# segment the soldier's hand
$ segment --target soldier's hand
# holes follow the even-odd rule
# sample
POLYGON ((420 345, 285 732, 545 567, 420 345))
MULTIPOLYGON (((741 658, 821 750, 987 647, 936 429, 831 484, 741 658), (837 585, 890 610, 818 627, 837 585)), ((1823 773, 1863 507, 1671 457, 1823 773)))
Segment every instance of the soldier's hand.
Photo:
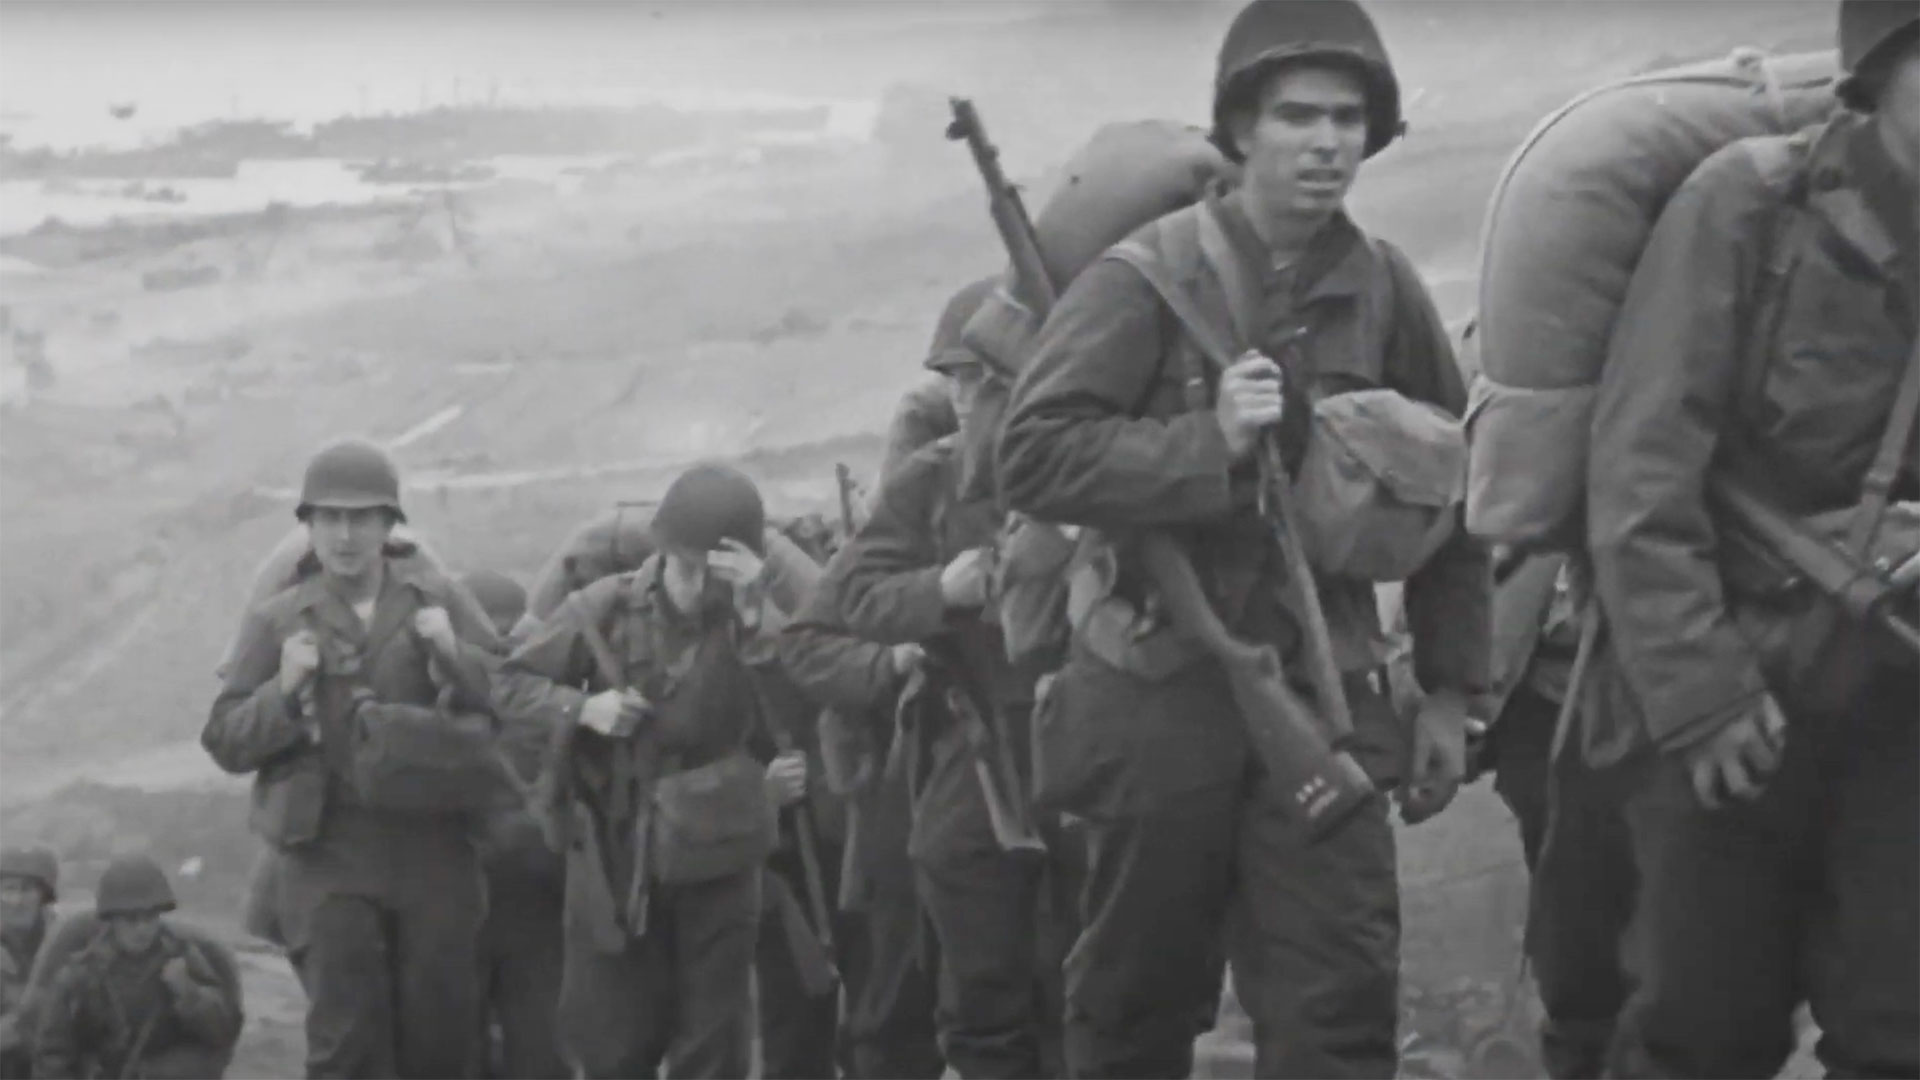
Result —
POLYGON ((163 983, 176 994, 188 994, 196 989, 184 957, 176 956, 166 962, 159 973, 163 983))
POLYGON ((1437 693, 1426 696, 1421 702, 1414 723, 1413 756, 1400 802, 1402 819, 1408 824, 1417 824, 1438 814, 1451 803, 1466 772, 1466 745, 1467 713, 1465 699, 1454 693, 1437 693))
POLYGON ((1687 752, 1687 764, 1695 796, 1709 809, 1718 809, 1727 795, 1746 801, 1759 795, 1780 761, 1787 737, 1785 716, 1772 695, 1763 695, 1754 707, 1708 740, 1687 752))
POLYGON ((1251 452, 1264 429, 1279 422, 1284 408, 1283 377, 1279 365, 1272 359, 1256 352, 1248 352, 1222 373, 1217 395, 1216 418, 1233 459, 1239 460, 1251 452))
POLYGON ((1907 558, 1891 572, 1890 581, 1895 589, 1920 589, 1920 551, 1907 558))
POLYGON ((721 540, 721 549, 708 553, 708 566, 719 579, 738 588, 759 582, 766 568, 764 560, 747 546, 736 539, 729 537, 721 540))
POLYGON ((808 768, 806 756, 798 751, 791 751, 777 756, 768 764, 765 776, 769 793, 779 807, 784 807, 794 804, 804 797, 806 792, 808 768))
POLYGON ((619 689, 611 689, 589 696, 582 705, 579 721, 581 725, 603 735, 612 735, 619 730, 637 725, 645 717, 646 701, 639 694, 619 689))
POLYGON ((319 655, 317 639, 311 631, 303 629, 288 637, 282 644, 278 681, 282 694, 290 698, 297 694, 310 680, 319 667, 319 655))
POLYGON ((889 654, 890 665, 897 676, 905 676, 922 663, 925 657, 924 647, 917 643, 902 643, 891 647, 889 654))
POLYGON ((415 632, 443 655, 455 655, 458 650, 458 644, 448 612, 443 608, 435 606, 420 608, 413 616, 412 625, 415 632))
POLYGON ((961 553, 944 568, 940 576, 940 590, 947 607, 955 609, 980 608, 986 604, 991 566, 988 548, 974 548, 961 553))

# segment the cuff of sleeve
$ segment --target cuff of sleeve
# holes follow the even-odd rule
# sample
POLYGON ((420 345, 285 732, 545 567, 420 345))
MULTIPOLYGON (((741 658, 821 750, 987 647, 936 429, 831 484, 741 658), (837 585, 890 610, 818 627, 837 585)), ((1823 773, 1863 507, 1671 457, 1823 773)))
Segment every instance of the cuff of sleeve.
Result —
POLYGON ((1678 725, 1668 725, 1656 730, 1655 742, 1661 753, 1682 754, 1711 739, 1733 722, 1753 708, 1766 691, 1760 690, 1744 694, 1735 700, 1678 725))
POLYGON ((902 614, 904 623, 914 628, 913 640, 922 640, 936 636, 946 630, 949 611, 939 583, 944 567, 936 566, 913 572, 909 585, 901 591, 904 610, 902 614))
POLYGON ((1257 497, 1257 483, 1250 470, 1240 484, 1234 483, 1235 459, 1211 411, 1181 413, 1169 422, 1176 426, 1185 425, 1192 431, 1191 442, 1194 448, 1196 470, 1202 478, 1211 478, 1213 491, 1207 500, 1215 514, 1225 515, 1237 505, 1252 505, 1257 497))

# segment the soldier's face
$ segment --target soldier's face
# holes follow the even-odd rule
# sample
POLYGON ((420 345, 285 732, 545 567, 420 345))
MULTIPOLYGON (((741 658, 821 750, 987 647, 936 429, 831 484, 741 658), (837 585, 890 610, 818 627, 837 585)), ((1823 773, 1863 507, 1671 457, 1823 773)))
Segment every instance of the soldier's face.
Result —
POLYGON ((44 904, 44 895, 38 883, 26 878, 9 877, 0 880, 0 926, 7 930, 18 932, 32 930, 40 920, 44 904))
POLYGON ((1905 172, 1909 184, 1915 183, 1915 165, 1920 162, 1920 42, 1910 44, 1893 62, 1877 102, 1876 116, 1892 158, 1905 172))
POLYGON ((1235 128, 1235 139, 1245 159, 1244 181, 1270 212, 1321 216, 1339 208, 1352 184, 1364 155, 1367 135, 1365 86, 1357 74, 1340 67, 1292 63, 1267 80, 1251 113, 1241 116, 1235 128))
POLYGON ((107 920, 115 945, 124 953, 136 955, 145 953, 151 949, 158 939, 160 927, 160 917, 157 911, 109 916, 107 920))
POLYGON ((344 508, 320 506, 311 510, 307 523, 313 550, 324 571, 335 577, 359 578, 370 570, 392 532, 393 520, 389 512, 381 508, 344 508))
POLYGON ((964 428, 970 415, 974 413, 984 393, 988 391, 993 380, 992 374, 986 365, 980 362, 964 362, 953 364, 943 371, 958 422, 964 428))

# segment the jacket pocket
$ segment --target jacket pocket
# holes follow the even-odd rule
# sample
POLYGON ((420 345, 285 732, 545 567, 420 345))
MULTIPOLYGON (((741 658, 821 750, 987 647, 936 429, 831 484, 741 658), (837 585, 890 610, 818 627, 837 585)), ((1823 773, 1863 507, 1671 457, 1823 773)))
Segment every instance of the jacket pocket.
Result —
POLYGON ((249 823, 251 830, 274 847, 283 850, 297 849, 316 841, 322 833, 328 773, 324 759, 317 750, 308 749, 275 761, 260 769, 253 784, 249 823))

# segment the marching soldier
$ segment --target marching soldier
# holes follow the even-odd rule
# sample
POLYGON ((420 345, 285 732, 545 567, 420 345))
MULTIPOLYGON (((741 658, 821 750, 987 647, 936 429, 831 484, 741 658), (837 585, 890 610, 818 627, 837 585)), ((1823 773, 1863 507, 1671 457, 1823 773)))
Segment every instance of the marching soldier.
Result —
POLYGON ((485 710, 489 655, 500 648, 492 629, 469 614, 455 583, 428 567, 413 549, 391 542, 392 528, 403 520, 396 467, 382 450, 350 440, 319 451, 307 468, 296 513, 309 532, 315 571, 248 613, 201 741, 218 765, 235 774, 255 773, 254 828, 277 850, 272 871, 279 926, 308 997, 307 1060, 310 1076, 466 1077, 474 1074, 474 1034, 479 1028, 477 940, 486 905, 469 812, 390 808, 375 801, 356 779, 362 740, 355 721, 369 705, 435 706, 445 685, 449 709, 485 710))
POLYGON ((951 300, 927 366, 947 379, 960 432, 921 449, 885 478, 872 516, 843 550, 838 589, 843 623, 860 636, 885 645, 921 644, 926 656, 919 663, 925 696, 909 706, 917 718, 893 752, 901 755, 914 802, 909 852, 940 949, 938 1030, 945 1059, 963 1078, 1058 1075, 1059 966, 1064 956, 1074 874, 1067 837, 1055 828, 1037 828, 1026 806, 1031 788, 1029 721, 1035 687, 1012 668, 998 628, 984 618, 993 546, 1003 518, 992 474, 991 439, 1007 395, 1006 376, 958 341, 958 330, 986 290, 977 283, 951 300))
POLYGON ((1915 346, 1920 144, 1920 14, 1909 4, 1844 0, 1838 21, 1845 111, 1798 136, 1744 140, 1708 158, 1669 201, 1636 268, 1611 344, 1594 421, 1588 516, 1599 594, 1640 718, 1633 731, 1650 747, 1627 808, 1639 877, 1628 961, 1632 979, 1610 1072, 1629 1077, 1774 1075, 1794 1047, 1793 1010, 1805 998, 1822 1030, 1818 1051, 1832 1076, 1920 1074, 1920 736, 1913 714, 1920 687, 1914 650, 1833 605, 1755 553, 1753 520, 1722 511, 1728 484, 1810 530, 1827 521, 1851 557, 1889 569, 1909 618, 1920 542, 1899 503, 1920 498, 1913 436, 1920 372, 1915 346))
MULTIPOLYGON (((562 974, 561 929, 564 893, 564 863, 549 846, 529 807, 511 807, 489 816, 480 845, 487 886, 487 914, 480 933, 483 1057, 489 1076, 538 1079, 570 1077, 571 1073, 560 1054, 554 1020, 562 974), (491 1032, 498 1029, 497 1047, 491 1032)), ((527 590, 506 574, 482 570, 462 575, 461 583, 479 604, 502 642, 509 642, 527 607, 527 590)), ((539 775, 547 731, 523 724, 507 726, 501 742, 523 781, 530 783, 539 775)))
POLYGON ((506 723, 536 723, 558 733, 553 811, 566 859, 564 966, 558 1017, 563 1052, 588 1076, 651 1075, 663 1065, 671 1077, 738 1077, 748 1070, 753 1013, 751 990, 761 903, 761 866, 775 845, 774 802, 794 802, 805 789, 804 761, 770 771, 747 752, 762 714, 761 689, 741 647, 762 625, 768 593, 782 594, 762 555, 770 546, 760 494, 749 479, 725 465, 699 465, 678 476, 659 504, 650 527, 658 551, 633 572, 606 577, 570 596, 515 649, 497 677, 496 708, 506 723))
MULTIPOLYGON (((1051 312, 1016 391, 1000 446, 1001 480, 1012 508, 1045 520, 1093 527, 1118 537, 1109 603, 1131 606, 1132 628, 1095 642, 1083 625, 1042 706, 1043 787, 1087 823, 1086 925, 1067 964, 1067 1057, 1071 1076, 1187 1075, 1192 1066, 1193 1019, 1217 992, 1223 943, 1254 1029, 1259 1076, 1392 1076, 1397 1064, 1399 917, 1394 838, 1383 799, 1372 799, 1316 843, 1286 817, 1287 799, 1250 760, 1249 742, 1223 670, 1167 627, 1144 568, 1125 539, 1134 529, 1167 528, 1193 560, 1218 614, 1240 636, 1276 645, 1288 673, 1303 669, 1305 616, 1280 602, 1281 565, 1258 499, 1255 455, 1276 441, 1285 466, 1297 470, 1319 400, 1354 390, 1390 391, 1457 416, 1466 400, 1447 337, 1423 285, 1401 254, 1363 234, 1342 208, 1361 163, 1400 133, 1399 89, 1374 26, 1356 3, 1264 1, 1243 8, 1224 40, 1214 95, 1215 143, 1244 169, 1242 182, 1135 235, 1172 281, 1212 283, 1194 295, 1217 332, 1251 349, 1223 373, 1194 374, 1178 315, 1133 264, 1104 258, 1078 276, 1051 312)), ((1372 581, 1323 573, 1316 582, 1355 727, 1352 754, 1380 790, 1404 784, 1403 810, 1411 820, 1431 815, 1450 800, 1464 769, 1465 704, 1486 684, 1486 555, 1459 531, 1411 570, 1404 586, 1422 700, 1409 737, 1384 692, 1372 581)))

